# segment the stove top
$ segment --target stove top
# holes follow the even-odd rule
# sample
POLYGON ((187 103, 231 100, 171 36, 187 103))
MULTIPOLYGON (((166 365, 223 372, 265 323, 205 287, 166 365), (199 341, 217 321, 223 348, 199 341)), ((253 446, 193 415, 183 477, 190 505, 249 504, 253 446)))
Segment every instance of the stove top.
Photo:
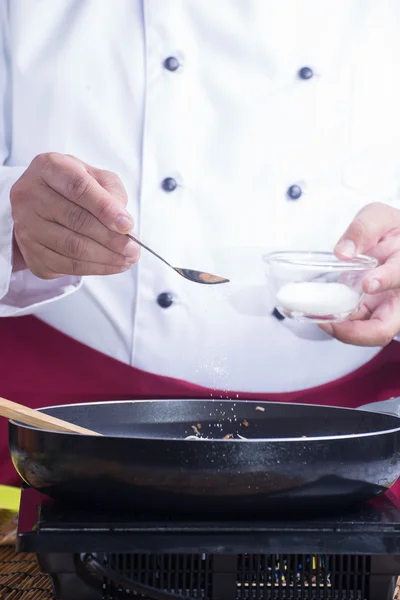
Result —
POLYGON ((400 569, 400 504, 389 491, 358 510, 321 516, 275 518, 267 514, 263 520, 252 520, 249 514, 233 521, 227 518, 221 520, 187 519, 165 514, 150 515, 133 510, 126 512, 105 510, 93 505, 83 507, 62 505, 25 486, 22 491, 17 547, 19 551, 36 553, 43 572, 48 573, 52 580, 56 597, 60 600, 111 600, 132 598, 132 593, 151 600, 202 600, 381 600, 392 597, 400 569))
POLYGON ((153 552, 161 549, 166 552, 210 552, 214 553, 237 552, 246 552, 251 539, 252 552, 337 552, 339 547, 342 553, 393 554, 400 553, 400 503, 390 492, 378 497, 361 508, 344 513, 298 518, 294 515, 277 518, 265 516, 264 520, 252 520, 250 515, 244 514, 240 520, 225 520, 186 519, 164 514, 147 514, 133 511, 127 512, 105 510, 92 505, 87 507, 67 506, 52 500, 27 487, 22 490, 18 537, 18 549, 25 552, 60 551, 84 552, 89 551, 119 551, 153 552))

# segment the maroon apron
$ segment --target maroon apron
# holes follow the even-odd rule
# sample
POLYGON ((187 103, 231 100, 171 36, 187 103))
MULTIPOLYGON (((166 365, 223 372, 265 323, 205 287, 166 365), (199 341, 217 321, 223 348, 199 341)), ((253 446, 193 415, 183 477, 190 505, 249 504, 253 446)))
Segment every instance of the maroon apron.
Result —
MULTIPOLYGON (((61 404, 146 398, 193 398, 226 397, 228 393, 200 387, 186 382, 147 373, 108 357, 74 340, 35 318, 36 317, 0 318, 0 395, 30 407, 35 408, 61 404)), ((354 372, 334 382, 299 392, 279 394, 254 394, 231 392, 235 397, 249 399, 307 403, 355 408, 365 403, 383 400, 400 395, 400 343, 393 342, 379 353, 373 360, 354 372)), ((0 483, 15 485, 20 481, 9 458, 7 435, 7 421, 0 418, 0 483)), ((400 497, 400 481, 392 488, 400 497)))

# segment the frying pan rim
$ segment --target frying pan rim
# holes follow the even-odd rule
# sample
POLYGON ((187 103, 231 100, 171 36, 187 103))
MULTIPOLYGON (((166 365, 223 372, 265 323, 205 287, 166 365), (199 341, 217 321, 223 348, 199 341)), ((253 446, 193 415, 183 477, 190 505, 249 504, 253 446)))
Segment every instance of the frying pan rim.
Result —
MULTIPOLYGON (((147 440, 153 443, 162 442, 176 443, 185 442, 196 442, 200 441, 207 444, 214 443, 241 443, 245 442, 258 443, 270 443, 279 444, 291 442, 323 442, 344 440, 358 438, 370 438, 382 435, 387 435, 400 432, 400 418, 386 413, 385 416, 399 419, 399 426, 392 429, 356 434, 349 434, 330 436, 322 436, 286 438, 249 438, 244 440, 235 438, 229 439, 217 438, 213 439, 201 438, 197 440, 182 438, 159 437, 155 438, 141 437, 132 437, 126 438, 113 435, 90 436, 69 432, 65 432, 49 430, 42 430, 39 428, 23 424, 13 419, 9 419, 9 423, 15 426, 36 431, 45 431, 50 434, 53 433, 64 435, 76 435, 96 439, 108 439, 147 440)), ((122 404, 164 402, 166 401, 203 402, 228 403, 228 399, 206 399, 202 398, 180 399, 168 398, 170 399, 150 399, 124 400, 77 403, 49 406, 35 409, 38 411, 44 411, 50 409, 78 407, 109 404, 111 405, 122 404)), ((302 403, 286 402, 282 404, 293 406, 300 406, 316 408, 320 408, 337 409, 341 411, 354 411, 367 413, 371 414, 371 412, 360 408, 354 408, 308 404, 302 403)), ((233 402, 242 404, 247 403, 257 406, 268 405, 277 405, 282 403, 276 402, 245 400, 236 400, 233 402)))

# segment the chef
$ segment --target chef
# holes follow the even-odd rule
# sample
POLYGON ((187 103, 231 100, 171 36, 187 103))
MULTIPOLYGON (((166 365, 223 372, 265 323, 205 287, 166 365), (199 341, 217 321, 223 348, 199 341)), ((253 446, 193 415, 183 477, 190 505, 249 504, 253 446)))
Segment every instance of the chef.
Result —
MULTIPOLYGON (((397 0, 339 0, 329 4, 313 0, 0 0, 0 395, 33 407, 75 402, 152 397, 260 398, 354 407, 400 394, 400 345, 394 339, 400 329, 400 125, 399 40, 400 4, 397 0), (263 256, 272 250, 334 250, 343 258, 365 252, 378 257, 381 265, 364 279, 367 301, 355 320, 332 326, 303 325, 279 316, 268 296, 263 256), (128 239, 130 231, 173 264, 229 277, 230 284, 212 287, 188 282, 128 239)), ((6 421, 0 421, 0 483, 17 481, 8 456, 6 421)))

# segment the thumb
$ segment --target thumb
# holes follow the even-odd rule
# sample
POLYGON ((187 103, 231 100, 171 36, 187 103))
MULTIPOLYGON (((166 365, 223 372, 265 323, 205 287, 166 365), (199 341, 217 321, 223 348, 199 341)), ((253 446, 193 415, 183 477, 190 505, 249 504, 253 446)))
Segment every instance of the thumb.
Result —
POLYGON ((358 254, 362 254, 378 244, 381 239, 391 230, 400 225, 400 211, 381 203, 373 203, 364 207, 356 216, 344 234, 340 239, 335 248, 335 253, 339 258, 350 259, 358 254))

